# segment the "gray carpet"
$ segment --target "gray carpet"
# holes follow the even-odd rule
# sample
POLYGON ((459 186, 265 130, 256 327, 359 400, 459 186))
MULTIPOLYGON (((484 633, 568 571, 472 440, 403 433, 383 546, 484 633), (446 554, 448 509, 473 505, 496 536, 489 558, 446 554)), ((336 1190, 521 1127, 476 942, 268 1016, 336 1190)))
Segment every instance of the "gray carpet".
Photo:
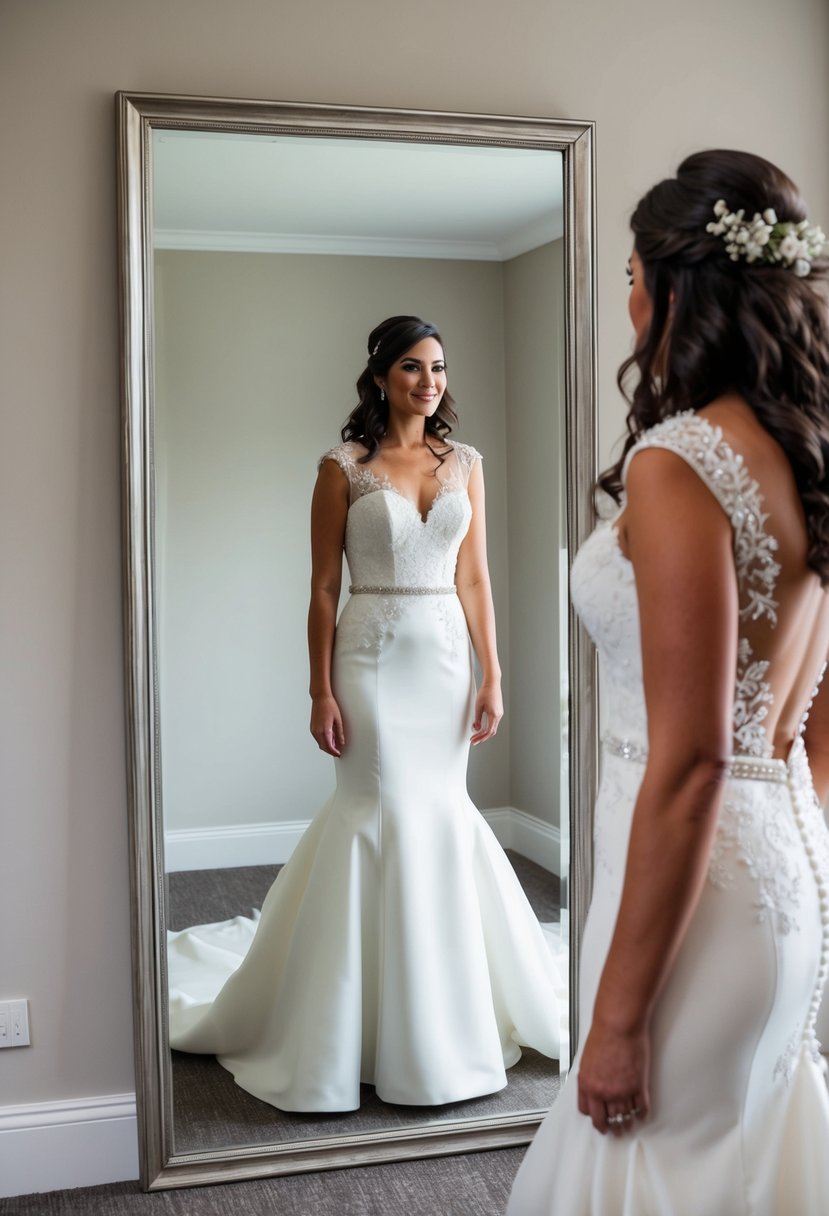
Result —
MULTIPOLYGON (((526 1048, 521 1059, 508 1073, 509 1083, 500 1093, 442 1107, 391 1106, 379 1100, 371 1086, 362 1086, 360 1111, 339 1114, 287 1114, 241 1090, 214 1057, 173 1052, 175 1151, 183 1153, 339 1135, 356 1135, 458 1119, 485 1118, 546 1109, 551 1105, 559 1086, 558 1063, 526 1048)), ((174 930, 249 913, 260 906, 280 866, 260 866, 217 870, 178 872, 168 876, 169 927, 174 930)), ((560 919, 558 878, 517 853, 507 853, 538 920, 551 921, 560 919)))
MULTIPOLYGON (((239 915, 250 915, 252 909, 260 907, 281 866, 277 865, 265 865, 214 870, 176 872, 166 876, 167 887, 168 929, 175 931, 197 924, 205 924, 239 915)), ((515 851, 507 850, 506 854, 538 919, 547 922, 559 919, 560 897, 560 879, 515 851)))
POLYGON ((473 1118, 493 1118, 512 1113, 544 1110, 551 1105, 560 1085, 557 1062, 525 1048, 521 1060, 508 1071, 508 1086, 498 1093, 442 1107, 393 1106, 379 1100, 371 1086, 361 1086, 361 1110, 342 1114, 284 1113, 238 1088, 232 1077, 213 1057, 173 1053, 175 1153, 201 1152, 211 1150, 340 1135, 354 1136, 473 1118))
POLYGON ((503 1216, 512 1182, 525 1150, 519 1148, 275 1178, 234 1184, 143 1194, 133 1182, 0 1200, 0 1216, 503 1216))

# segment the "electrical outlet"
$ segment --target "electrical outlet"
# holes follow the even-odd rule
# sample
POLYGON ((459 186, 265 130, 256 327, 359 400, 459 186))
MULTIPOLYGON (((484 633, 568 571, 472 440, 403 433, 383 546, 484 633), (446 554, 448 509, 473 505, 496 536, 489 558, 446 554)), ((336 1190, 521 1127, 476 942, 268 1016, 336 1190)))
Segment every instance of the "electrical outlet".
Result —
POLYGON ((30 1039, 28 1019, 28 1001, 24 999, 0 1002, 0 1048, 7 1047, 17 1047, 30 1045, 30 1039))

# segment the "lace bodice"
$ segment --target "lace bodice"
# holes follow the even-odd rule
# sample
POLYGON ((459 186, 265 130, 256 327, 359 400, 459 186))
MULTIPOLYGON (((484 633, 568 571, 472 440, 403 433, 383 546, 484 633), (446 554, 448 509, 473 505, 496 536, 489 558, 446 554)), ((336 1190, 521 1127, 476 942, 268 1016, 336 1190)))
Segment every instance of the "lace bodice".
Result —
POLYGON ((386 475, 374 473, 370 464, 357 463, 362 447, 350 441, 331 449, 320 458, 320 465, 326 460, 334 460, 349 479, 350 505, 346 527, 345 550, 352 584, 357 586, 440 587, 454 584, 458 551, 471 522, 472 512, 467 492, 469 476, 480 454, 470 445, 449 442, 449 452, 436 474, 439 484, 438 492, 424 519, 413 501, 397 490, 386 475))
MULTIPOLYGON (((619 547, 615 518, 601 523, 581 548, 572 567, 572 592, 574 604, 599 650, 603 693, 607 698, 609 732, 644 753, 647 743, 638 606, 632 566, 619 547)), ((623 471, 623 482, 634 454, 650 446, 670 450, 684 459, 705 483, 731 520, 741 622, 765 618, 770 626, 776 625, 775 583, 780 569, 774 557, 778 542, 766 532, 762 498, 758 485, 748 474, 740 454, 735 454, 717 428, 691 410, 669 418, 644 433, 628 454, 623 471)), ((735 755, 769 756, 772 752, 763 725, 772 697, 766 677, 768 662, 755 659, 748 638, 740 634, 735 679, 733 750, 735 755)))

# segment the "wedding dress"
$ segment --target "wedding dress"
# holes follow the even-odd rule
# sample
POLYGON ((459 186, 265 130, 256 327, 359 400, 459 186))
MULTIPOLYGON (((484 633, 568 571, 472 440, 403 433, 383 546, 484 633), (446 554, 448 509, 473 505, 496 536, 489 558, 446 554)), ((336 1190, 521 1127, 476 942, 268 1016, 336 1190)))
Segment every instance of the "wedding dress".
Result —
MULTIPOLYGON (((766 531, 760 489, 719 431, 701 417, 686 411, 646 431, 627 459, 646 447, 664 448, 682 457, 705 483, 732 521, 741 624, 734 701, 734 750, 703 893, 656 1011, 652 1039, 651 1116, 620 1137, 599 1134, 577 1108, 578 1053, 566 1083, 527 1152, 513 1189, 507 1216, 825 1216, 829 1211, 829 1101, 814 1026, 829 961, 829 837, 812 785, 802 737, 797 739, 787 761, 772 759, 763 724, 772 698, 768 662, 756 658, 745 635, 747 621, 775 626, 776 542, 766 531)), ((644 770, 647 739, 637 601, 632 565, 622 554, 613 520, 600 524, 576 556, 572 573, 573 602, 597 645, 608 712, 594 830, 594 888, 583 938, 579 1001, 582 1040, 590 1027, 593 1004, 619 907, 633 807, 644 770)))
POLYGON ((543 934, 506 857, 466 792, 466 769, 475 702, 472 648, 454 581, 457 555, 472 516, 466 485, 478 453, 455 442, 438 471, 439 491, 426 517, 388 479, 357 463, 360 447, 348 442, 326 453, 347 475, 351 492, 344 545, 353 586, 337 625, 332 669, 333 689, 344 718, 346 749, 336 763, 337 791, 312 822, 270 890, 252 936, 240 920, 169 935, 170 1042, 178 1050, 216 1054, 241 1087, 282 1110, 345 1111, 359 1107, 361 1082, 370 1083, 387 1103, 442 1105, 491 1093, 507 1085, 505 1070, 521 1057, 520 1043, 551 1057, 559 1056, 562 983, 543 934))

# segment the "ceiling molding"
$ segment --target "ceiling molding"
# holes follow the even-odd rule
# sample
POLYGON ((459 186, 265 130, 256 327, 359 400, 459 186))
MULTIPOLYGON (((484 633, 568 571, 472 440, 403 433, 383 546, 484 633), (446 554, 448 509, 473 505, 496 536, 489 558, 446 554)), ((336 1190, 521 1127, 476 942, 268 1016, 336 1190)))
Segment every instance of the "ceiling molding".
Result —
POLYGON ((563 216, 557 212, 539 218, 522 228, 509 233, 499 244, 500 260, 506 261, 540 247, 563 237, 563 216))
POLYGON ((392 237, 344 236, 309 234, 155 229, 153 246, 158 249, 336 255, 456 260, 503 261, 503 254, 496 244, 488 242, 443 241, 392 237))

